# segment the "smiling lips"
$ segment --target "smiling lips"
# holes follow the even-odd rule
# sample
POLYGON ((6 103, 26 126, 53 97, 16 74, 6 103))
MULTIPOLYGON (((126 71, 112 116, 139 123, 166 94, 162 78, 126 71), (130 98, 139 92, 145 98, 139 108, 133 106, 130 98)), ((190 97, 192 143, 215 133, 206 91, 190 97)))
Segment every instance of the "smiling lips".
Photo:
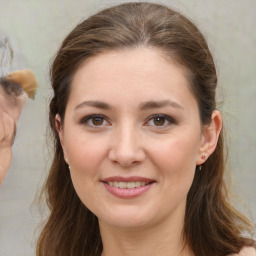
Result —
POLYGON ((118 197, 123 198, 133 198, 139 196, 149 190, 151 187, 155 182, 154 180, 149 179, 141 177, 129 177, 127 178, 123 177, 119 177, 115 176, 117 177, 112 177, 102 180, 103 183, 106 189, 112 194, 118 197))
POLYGON ((108 182, 107 181, 108 185, 119 188, 126 189, 132 189, 140 187, 142 187, 149 184, 150 183, 135 181, 137 182, 120 182, 117 181, 113 182, 108 182))

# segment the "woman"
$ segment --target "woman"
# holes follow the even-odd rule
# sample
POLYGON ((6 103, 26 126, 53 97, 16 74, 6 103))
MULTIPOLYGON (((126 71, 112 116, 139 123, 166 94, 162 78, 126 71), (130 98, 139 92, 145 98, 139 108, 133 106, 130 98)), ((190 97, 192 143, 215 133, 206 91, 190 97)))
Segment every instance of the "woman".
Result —
POLYGON ((221 114, 216 108, 215 95, 217 80, 214 62, 204 37, 190 21, 180 14, 161 5, 148 3, 126 3, 103 11, 82 22, 64 40, 53 62, 51 73, 51 78, 54 95, 50 104, 50 113, 49 118, 55 145, 54 159, 44 189, 50 211, 50 215, 40 235, 37 247, 37 255, 106 255, 182 255, 187 256, 198 255, 254 255, 253 240, 240 235, 253 228, 252 224, 232 207, 228 201, 228 194, 223 177, 225 165, 221 114))

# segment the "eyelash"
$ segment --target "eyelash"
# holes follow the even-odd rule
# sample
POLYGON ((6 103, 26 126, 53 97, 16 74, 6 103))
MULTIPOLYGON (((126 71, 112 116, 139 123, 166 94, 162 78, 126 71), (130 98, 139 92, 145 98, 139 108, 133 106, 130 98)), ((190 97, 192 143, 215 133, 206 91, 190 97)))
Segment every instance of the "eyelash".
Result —
POLYGON ((92 123, 91 124, 89 123, 90 121, 93 122, 94 117, 95 119, 98 118, 102 120, 104 122, 108 122, 106 117, 104 115, 96 114, 92 114, 94 115, 89 115, 83 118, 82 119, 80 122, 82 124, 83 124, 93 127, 98 127, 102 126, 102 124, 98 125, 96 125, 92 123))
MULTIPOLYGON (((163 114, 156 114, 151 116, 150 116, 144 125, 147 126, 154 126, 160 128, 165 128, 173 124, 175 124, 177 123, 175 119, 170 116, 163 114), (161 121, 164 121, 163 125, 150 124, 150 122, 155 120, 158 118, 164 119, 161 121), (168 122, 167 124, 165 123, 168 122)), ((107 119, 104 115, 96 114, 92 114, 94 115, 89 115, 81 119, 80 123, 91 127, 100 127, 105 125, 107 125, 103 123, 106 122, 109 124, 108 120, 107 119), (92 123, 94 118, 98 118, 103 122, 98 124, 100 125, 96 125, 92 123)))
POLYGON ((147 126, 154 126, 160 128, 165 128, 173 124, 176 124, 177 123, 175 119, 173 117, 163 114, 157 114, 150 116, 147 122, 146 123, 147 126), (163 118, 164 120, 164 124, 162 125, 158 125, 154 124, 150 125, 150 121, 153 121, 157 119, 158 118, 163 118), (166 121, 168 122, 166 125, 166 121))

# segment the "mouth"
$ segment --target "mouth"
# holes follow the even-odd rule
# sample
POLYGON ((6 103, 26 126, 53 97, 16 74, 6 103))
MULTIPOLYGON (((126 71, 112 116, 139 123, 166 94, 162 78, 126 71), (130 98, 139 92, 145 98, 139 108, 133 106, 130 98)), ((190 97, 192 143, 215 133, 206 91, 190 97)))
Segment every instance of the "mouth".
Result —
POLYGON ((105 186, 106 189, 112 194, 118 197, 125 198, 133 198, 141 195, 148 191, 156 181, 147 178, 137 177, 128 177, 130 178, 122 177, 110 177, 112 178, 108 178, 101 181, 105 186))
POLYGON ((138 181, 134 182, 125 182, 117 181, 111 182, 112 181, 108 182, 104 182, 106 183, 110 186, 123 189, 132 189, 146 186, 154 182, 155 181, 149 182, 142 182, 138 181))

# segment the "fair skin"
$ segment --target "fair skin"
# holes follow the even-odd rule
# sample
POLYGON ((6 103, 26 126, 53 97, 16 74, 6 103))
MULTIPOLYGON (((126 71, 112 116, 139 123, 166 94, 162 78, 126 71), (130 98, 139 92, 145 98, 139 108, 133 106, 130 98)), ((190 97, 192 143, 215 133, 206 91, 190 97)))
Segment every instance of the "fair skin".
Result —
POLYGON ((26 99, 26 97, 24 94, 18 97, 7 95, 4 91, 0 85, 0 160, 0 185, 2 184, 5 177, 10 166, 12 157, 12 147, 16 131, 16 124, 20 115, 21 111, 26 99))
POLYGON ((189 82, 182 68, 165 59, 159 50, 150 48, 137 48, 128 50, 106 52, 87 60, 75 74, 69 99, 66 107, 65 118, 61 126, 60 116, 56 115, 56 126, 60 136, 65 158, 70 167, 71 176, 76 192, 82 201, 98 218, 103 244, 103 256, 151 256, 155 255, 168 256, 173 255, 192 256, 193 254, 184 243, 182 235, 187 194, 192 183, 195 172, 196 166, 204 163, 215 148, 221 128, 221 117, 218 111, 213 111, 211 124, 203 127, 200 122, 198 107, 196 100, 189 88, 189 82))
POLYGON ((4 112, 0 109, 0 160, 0 185, 2 184, 5 177, 10 166, 12 157, 12 146, 14 138, 15 130, 16 125, 14 120, 8 113, 4 112))

